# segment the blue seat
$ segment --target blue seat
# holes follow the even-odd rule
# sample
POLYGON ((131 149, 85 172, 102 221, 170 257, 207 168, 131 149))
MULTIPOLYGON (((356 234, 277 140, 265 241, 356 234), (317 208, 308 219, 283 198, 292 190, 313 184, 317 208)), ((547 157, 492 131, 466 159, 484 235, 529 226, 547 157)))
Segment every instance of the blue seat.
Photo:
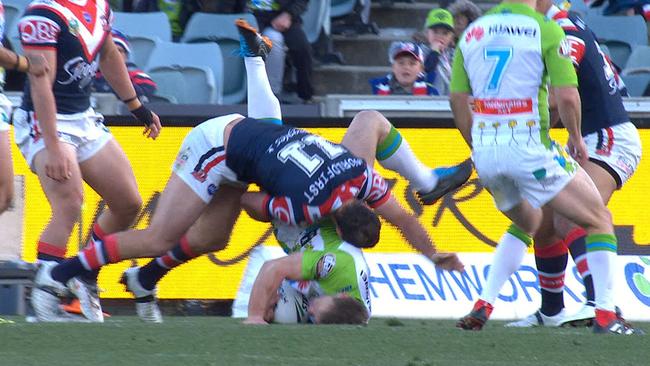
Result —
POLYGON ((133 36, 128 36, 129 41, 131 49, 131 53, 129 57, 131 61, 140 67, 143 67, 148 64, 151 55, 153 51, 157 44, 163 42, 157 38, 153 38, 133 36))
POLYGON ((306 34, 308 41, 313 44, 317 41, 323 30, 327 36, 329 35, 330 25, 331 0, 323 0, 321 1, 310 1, 306 11, 302 16, 303 24, 303 28, 306 34))
POLYGON ((160 39, 161 41, 168 42, 172 40, 171 26, 168 17, 162 12, 136 13, 114 12, 114 22, 113 27, 119 30, 131 38, 137 38, 160 39))
POLYGON ((642 74, 624 75, 623 74, 622 78, 627 88, 628 92, 631 97, 641 97, 648 86, 650 82, 650 73, 646 73, 642 74))
POLYGON ((627 75, 639 73, 650 73, 650 46, 636 46, 632 51, 623 71, 623 74, 627 75))
POLYGON ((648 45, 646 22, 642 16, 610 16, 588 15, 585 19, 587 24, 595 34, 600 42, 608 46, 614 63, 620 66, 626 65, 627 60, 636 45, 648 45))
MULTIPOLYGON (((211 70, 212 81, 208 81, 208 84, 214 85, 215 92, 211 102, 219 104, 223 103, 224 61, 220 47, 215 42, 190 44, 183 43, 161 42, 156 45, 153 51, 146 67, 147 72, 170 68, 183 69, 194 68, 199 69, 203 68, 211 70)), ((210 75, 206 73, 201 77, 210 78, 210 75)))
POLYGON ((188 43, 212 41, 217 43, 221 49, 224 58, 223 89, 223 104, 236 104, 241 103, 245 100, 247 93, 247 83, 245 67, 243 60, 239 55, 239 33, 234 23, 236 19, 243 18, 247 20, 251 25, 257 27, 257 22, 252 14, 218 14, 196 13, 190 18, 180 42, 188 43))
POLYGON ((331 8, 330 17, 339 17, 348 15, 353 13, 355 7, 358 0, 331 0, 331 8))
POLYGON ((25 9, 32 0, 8 0, 2 2, 5 10, 5 36, 11 45, 13 50, 19 53, 23 53, 22 47, 17 26, 20 18, 23 14, 25 9))
POLYGON ((149 71, 150 75, 156 82, 158 87, 156 91, 156 96, 167 100, 173 103, 190 104, 214 104, 217 99, 217 91, 214 82, 214 76, 211 69, 206 67, 186 66, 172 65, 174 66, 161 66, 153 68, 149 71))

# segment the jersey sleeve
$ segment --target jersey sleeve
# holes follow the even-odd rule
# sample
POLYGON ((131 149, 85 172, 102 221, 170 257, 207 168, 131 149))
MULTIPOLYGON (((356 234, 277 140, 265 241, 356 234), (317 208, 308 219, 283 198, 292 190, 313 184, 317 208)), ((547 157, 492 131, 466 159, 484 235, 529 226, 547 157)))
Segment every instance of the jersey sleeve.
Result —
POLYGON ((370 181, 371 186, 367 194, 364 199, 368 205, 372 208, 376 208, 380 206, 386 202, 390 198, 391 194, 390 190, 387 183, 383 177, 372 168, 372 175, 370 181))
POLYGON ((327 278, 334 271, 336 264, 336 254, 330 252, 318 251, 304 251, 302 254, 302 269, 301 271, 303 280, 321 280, 327 278))
POLYGON ((57 15, 45 9, 29 9, 19 21, 18 26, 21 43, 24 49, 35 48, 55 48, 62 29, 57 15))
POLYGON ((544 62, 550 79, 550 85, 554 87, 574 86, 578 86, 577 76, 571 60, 571 46, 564 34, 562 28, 554 22, 548 21, 542 35, 542 49, 544 62))
POLYGON ((464 58, 460 47, 456 47, 452 68, 452 71, 450 87, 450 91, 453 93, 471 93, 471 87, 467 73, 465 69, 464 62, 464 58))

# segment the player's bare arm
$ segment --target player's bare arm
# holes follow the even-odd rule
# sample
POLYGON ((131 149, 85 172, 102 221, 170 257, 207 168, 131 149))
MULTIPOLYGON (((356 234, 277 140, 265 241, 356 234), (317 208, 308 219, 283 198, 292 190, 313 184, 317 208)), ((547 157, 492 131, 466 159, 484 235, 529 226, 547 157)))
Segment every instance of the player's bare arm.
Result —
POLYGON ((58 136, 56 124, 56 105, 52 88, 54 82, 56 70, 56 51, 47 49, 25 49, 25 55, 31 60, 42 58, 51 66, 47 73, 39 75, 29 74, 29 78, 34 106, 35 112, 38 117, 41 133, 45 143, 47 152, 45 165, 46 173, 48 177, 57 181, 63 181, 69 178, 71 175, 70 167, 72 163, 69 158, 63 152, 58 136))
POLYGON ((256 279, 252 289, 249 302, 248 317, 244 322, 246 324, 266 324, 271 319, 265 318, 267 311, 273 304, 273 300, 278 289, 284 279, 298 280, 302 279, 302 253, 295 253, 288 256, 268 261, 263 265, 256 279))
POLYGON ((0 47, 0 66, 6 69, 32 74, 36 76, 41 76, 49 71, 49 65, 43 56, 37 57, 30 60, 27 56, 19 55, 7 49, 0 47))
POLYGON ((241 199, 241 203, 242 207, 250 217, 258 221, 263 222, 270 222, 271 218, 265 209, 264 204, 267 200, 269 196, 263 192, 247 192, 242 195, 241 199))
POLYGON ((578 163, 582 164, 588 160, 588 153, 583 139, 581 133, 581 103, 579 93, 576 87, 557 87, 554 91, 560 117, 569 134, 569 138, 567 146, 571 155, 578 163))
POLYGON ((470 107, 470 95, 466 93, 451 93, 450 97, 450 101, 455 123, 465 141, 471 149, 472 145, 471 129, 472 125, 472 113, 470 107))
POLYGON ((108 82, 122 101, 126 103, 129 110, 137 119, 145 125, 144 134, 149 138, 156 139, 162 128, 159 117, 141 104, 129 78, 127 69, 112 39, 110 33, 104 42, 101 51, 99 65, 102 73, 108 82))
POLYGON ((392 195, 385 203, 380 206, 375 208, 375 211, 387 221, 398 228, 411 246, 433 261, 437 265, 446 270, 452 270, 463 271, 464 266, 455 253, 439 253, 432 242, 428 234, 417 218, 403 208, 392 195))

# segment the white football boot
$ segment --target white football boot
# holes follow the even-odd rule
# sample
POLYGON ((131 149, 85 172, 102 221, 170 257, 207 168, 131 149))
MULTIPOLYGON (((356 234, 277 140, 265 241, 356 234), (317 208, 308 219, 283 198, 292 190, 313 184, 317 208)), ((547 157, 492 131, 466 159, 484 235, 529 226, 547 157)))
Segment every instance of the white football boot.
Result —
POLYGON ((123 274, 120 282, 126 286, 127 291, 131 292, 135 298, 136 312, 138 316, 142 321, 152 323, 162 323, 163 319, 157 302, 156 293, 156 289, 152 290, 145 289, 139 282, 138 277, 139 267, 129 267, 123 274))
POLYGON ((534 313, 523 319, 505 324, 505 327, 519 327, 523 328, 530 327, 560 327, 565 322, 565 318, 566 314, 563 308, 559 313, 553 316, 546 316, 539 310, 534 313))
POLYGON ((34 279, 34 286, 31 292, 31 304, 35 314, 35 320, 41 322, 83 322, 88 320, 81 317, 70 314, 64 311, 60 305, 60 296, 67 296, 71 293, 66 286, 52 278, 51 273, 52 268, 56 266, 57 262, 43 261, 34 279))
POLYGON ((75 297, 78 299, 82 314, 91 322, 104 323, 104 317, 96 285, 87 282, 77 278, 74 278, 68 281, 67 286, 75 297))
POLYGON ((595 306, 585 303, 578 311, 570 315, 566 316, 562 324, 576 327, 587 326, 587 327, 592 325, 595 318, 595 306))

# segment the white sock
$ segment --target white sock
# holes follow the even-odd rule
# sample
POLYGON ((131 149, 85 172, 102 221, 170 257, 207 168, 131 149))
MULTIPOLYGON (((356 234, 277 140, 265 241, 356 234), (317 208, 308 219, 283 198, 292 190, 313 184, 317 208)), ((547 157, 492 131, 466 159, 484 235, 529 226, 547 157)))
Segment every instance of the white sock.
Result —
POLYGON ((610 251, 599 250, 586 252, 588 267, 592 276, 594 288, 594 292, 596 308, 609 311, 615 311, 614 293, 613 289, 614 265, 617 254, 610 251))
MULTIPOLYGON (((409 181, 414 190, 418 192, 430 192, 437 184, 438 178, 431 169, 424 165, 415 155, 406 140, 393 127, 388 137, 391 141, 387 141, 381 144, 399 144, 397 150, 387 157, 381 157, 382 151, 378 151, 377 156, 377 161, 385 168, 396 172, 409 181)), ((391 147, 384 149, 389 151, 391 147)))
POLYGON ((264 62, 261 57, 245 57, 244 60, 247 73, 248 116, 252 118, 261 119, 275 119, 281 121, 282 117, 280 105, 270 86, 268 79, 264 62))
POLYGON ((506 231, 502 237, 495 251, 492 264, 490 268, 485 286, 479 298, 493 305, 497 298, 501 289, 510 276, 517 271, 527 250, 527 246, 522 240, 506 231))

